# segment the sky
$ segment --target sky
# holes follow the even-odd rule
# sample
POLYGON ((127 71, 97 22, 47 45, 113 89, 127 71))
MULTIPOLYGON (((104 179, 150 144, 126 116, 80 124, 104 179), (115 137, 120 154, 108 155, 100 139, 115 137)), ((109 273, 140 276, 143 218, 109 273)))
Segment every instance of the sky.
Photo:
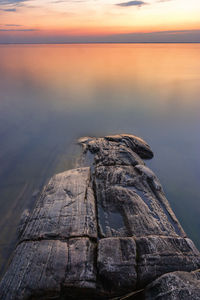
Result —
POLYGON ((143 0, 132 1, 122 0, 0 0, 0 43, 51 43, 92 42, 200 42, 200 0, 143 0))

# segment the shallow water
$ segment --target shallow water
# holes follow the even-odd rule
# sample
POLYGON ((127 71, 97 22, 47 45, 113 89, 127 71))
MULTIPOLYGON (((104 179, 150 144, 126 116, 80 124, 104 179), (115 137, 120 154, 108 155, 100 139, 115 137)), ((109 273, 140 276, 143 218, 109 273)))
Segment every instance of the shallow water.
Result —
POLYGON ((199 156, 200 142, 199 132, 200 120, 200 44, 121 44, 105 45, 0 45, 0 138, 1 142, 0 153, 0 226, 1 230, 0 241, 0 260, 2 271, 13 247, 16 228, 20 215, 24 208, 33 206, 37 192, 51 175, 74 166, 78 150, 74 145, 76 138, 85 135, 103 135, 113 133, 132 133, 143 137, 152 147, 156 157, 147 164, 158 174, 171 205, 185 230, 200 249, 200 195, 199 191, 200 173, 200 160, 199 156))

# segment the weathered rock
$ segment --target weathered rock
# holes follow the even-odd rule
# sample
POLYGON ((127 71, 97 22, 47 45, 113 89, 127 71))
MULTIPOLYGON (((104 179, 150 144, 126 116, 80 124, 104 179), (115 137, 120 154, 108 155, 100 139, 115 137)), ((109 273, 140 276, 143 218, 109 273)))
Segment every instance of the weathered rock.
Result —
POLYGON ((68 246, 66 242, 55 240, 42 240, 35 242, 25 242, 18 245, 15 251, 13 259, 8 271, 5 275, 1 283, 0 294, 0 299, 4 300, 29 299, 39 299, 45 295, 46 299, 60 295, 61 285, 65 278, 65 273, 68 260, 68 246))
POLYGON ((136 244, 133 238, 127 237, 129 238, 109 238, 101 239, 98 244, 98 251, 97 266, 99 277, 99 281, 101 285, 101 289, 109 296, 109 293, 118 295, 125 293, 130 290, 136 288, 137 281, 136 260, 136 244))
POLYGON ((69 247, 68 254, 68 262, 67 266, 65 279, 63 283, 65 287, 80 287, 94 289, 96 288, 96 265, 95 261, 96 257, 96 244, 88 238, 79 238, 75 239, 70 239, 68 243, 69 247))
POLYGON ((177 300, 181 299, 196 300, 200 300, 200 271, 198 272, 178 272, 168 273, 162 276, 156 280, 146 288, 143 294, 143 298, 146 300, 156 299, 163 300, 177 300))
POLYGON ((170 300, 200 300, 200 269, 192 272, 185 272, 179 271, 165 274, 160 277, 144 288, 146 289, 141 289, 127 294, 121 297, 118 297, 111 299, 114 300, 170 300))
POLYGON ((124 295, 130 292, 126 299, 199 299, 200 295, 198 273, 188 273, 200 268, 200 255, 193 243, 186 235, 171 208, 164 194, 161 184, 156 176, 144 163, 142 159, 149 159, 154 157, 150 147, 141 139, 131 135, 124 134, 97 138, 83 138, 78 141, 83 146, 82 167, 70 170, 54 176, 45 187, 32 212, 25 211, 19 226, 19 241, 9 267, 0 284, 0 299, 6 300, 45 299, 110 299, 115 296, 122 300, 124 295))
POLYGON ((167 235, 178 236, 176 235, 186 236, 184 232, 170 208, 168 204, 166 206, 166 200, 161 190, 159 193, 159 197, 157 197, 146 179, 141 175, 137 171, 133 166, 110 166, 97 166, 94 172, 94 179, 99 219, 99 223, 102 237, 117 236, 143 236, 155 234, 156 235, 167 235))
POLYGON ((22 229, 20 240, 33 240, 49 238, 65 239, 63 238, 86 236, 93 238, 97 238, 97 227, 96 222, 95 201, 93 191, 90 185, 90 168, 78 168, 55 175, 46 186, 33 212, 28 219, 27 217, 21 222, 20 226, 22 229))
POLYGON ((147 284, 151 282, 163 274, 173 271, 189 271, 197 269, 199 266, 200 261, 199 258, 199 253, 191 240, 187 238, 175 237, 148 236, 149 237, 145 237, 137 238, 136 241, 138 257, 138 281, 140 286, 143 287, 147 284))
POLYGON ((11 264, 1 283, 0 295, 0 299, 33 299, 52 299, 54 296, 60 298, 61 292, 63 293, 67 290, 78 288, 96 289, 95 249, 96 245, 87 238, 75 238, 67 241, 51 240, 43 240, 31 242, 26 242, 20 243, 17 247, 11 264))

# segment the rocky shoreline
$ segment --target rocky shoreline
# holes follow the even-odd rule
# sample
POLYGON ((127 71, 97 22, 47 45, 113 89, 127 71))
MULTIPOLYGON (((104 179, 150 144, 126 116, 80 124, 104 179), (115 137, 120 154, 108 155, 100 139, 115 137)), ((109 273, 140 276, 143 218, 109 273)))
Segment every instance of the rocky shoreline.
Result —
POLYGON ((157 177, 145 164, 143 160, 153 158, 153 152, 147 143, 140 138, 130 135, 124 134, 98 138, 86 137, 79 140, 83 150, 82 159, 78 168, 55 175, 44 188, 32 212, 25 211, 19 226, 19 240, 10 265, 0 284, 0 299, 7 300, 44 299, 92 299, 167 299, 200 299, 200 254, 193 243, 187 236, 173 212, 165 196, 161 185, 157 177))

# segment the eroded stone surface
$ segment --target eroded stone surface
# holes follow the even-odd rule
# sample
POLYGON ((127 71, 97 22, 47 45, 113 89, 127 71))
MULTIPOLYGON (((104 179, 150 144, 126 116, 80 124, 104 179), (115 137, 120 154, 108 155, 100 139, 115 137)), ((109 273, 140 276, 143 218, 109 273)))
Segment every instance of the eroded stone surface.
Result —
POLYGON ((145 164, 142 159, 149 159, 153 157, 153 152, 145 141, 132 135, 122 134, 100 138, 85 137, 80 139, 79 143, 83 146, 83 153, 80 168, 70 170, 54 176, 45 187, 32 212, 25 211, 19 226, 19 242, 10 265, 0 284, 0 299, 10 300, 41 299, 81 299, 88 300, 117 298, 122 299, 124 294, 130 293, 127 299, 178 299, 199 299, 199 273, 188 273, 200 268, 200 256, 192 241, 186 237, 185 233, 173 212, 165 196, 158 178, 145 164), (188 298, 189 295, 197 298, 188 298))
POLYGON ((156 300, 177 300, 181 299, 196 300, 200 300, 200 271, 198 272, 175 272, 166 274, 162 276, 156 280, 146 288, 143 297, 144 299, 149 300, 155 299, 156 300))
POLYGON ((68 243, 69 247, 69 256, 64 283, 64 287, 69 287, 73 286, 73 287, 96 288, 96 266, 95 262, 96 256, 96 243, 92 242, 89 238, 77 238, 75 239, 70 239, 68 243))
POLYGON ((166 273, 174 271, 189 271, 194 270, 198 268, 200 264, 200 257, 198 251, 191 240, 187 238, 173 237, 147 236, 149 237, 145 237, 137 238, 136 241, 138 257, 138 279, 140 287, 143 287, 149 283, 153 280, 166 273))
POLYGON ((158 235, 186 236, 170 207, 166 199, 162 190, 156 191, 154 189, 149 182, 147 177, 137 172, 137 166, 121 166, 97 166, 94 170, 94 180, 99 219, 99 223, 102 237, 117 236, 144 236, 153 234, 158 235), (114 222, 118 219, 118 223, 114 222))
POLYGON ((109 293, 115 295, 122 294, 132 290, 136 287, 137 279, 136 264, 136 244, 134 239, 129 237, 130 238, 109 238, 101 239, 98 244, 98 252, 97 265, 99 277, 99 281, 102 289, 108 294, 109 293))
POLYGON ((61 285, 64 280, 66 268, 68 261, 68 246, 66 242, 51 240, 41 240, 43 241, 25 242, 18 245, 11 264, 0 285, 0 298, 5 300, 28 299, 31 297, 39 297, 45 294, 47 298, 60 295, 61 285))
POLYGON ((92 189, 90 185, 90 168, 78 168, 55 175, 49 182, 45 188, 33 212, 28 218, 26 217, 20 224, 22 230, 20 238, 22 240, 30 240, 54 237, 58 239, 62 239, 77 236, 87 236, 95 238, 97 237, 96 215, 95 210, 95 201, 92 189))

